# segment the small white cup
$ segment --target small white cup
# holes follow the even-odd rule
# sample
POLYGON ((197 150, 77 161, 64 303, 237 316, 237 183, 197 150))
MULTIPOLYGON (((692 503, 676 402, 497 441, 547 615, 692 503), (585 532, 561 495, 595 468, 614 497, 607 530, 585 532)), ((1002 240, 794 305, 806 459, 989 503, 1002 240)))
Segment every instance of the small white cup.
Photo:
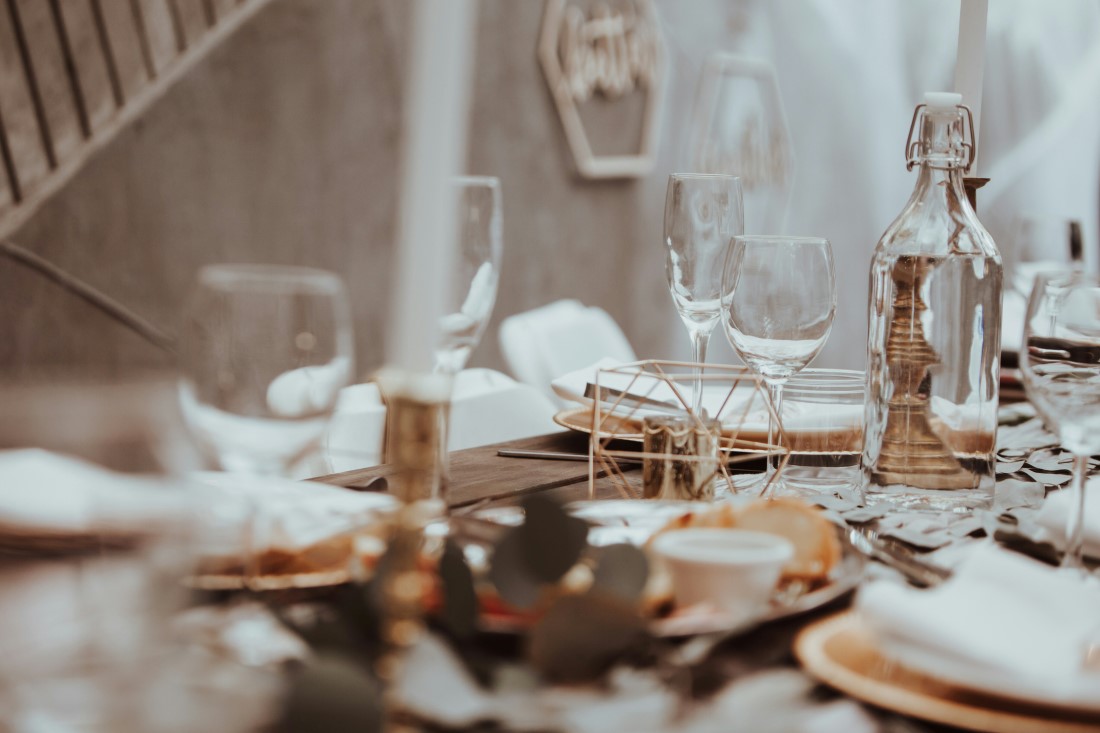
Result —
POLYGON ((787 539, 768 533, 734 529, 704 528, 690 528, 666 533, 655 538, 652 550, 664 562, 670 577, 677 606, 687 606, 706 603, 728 614, 736 621, 747 620, 756 616, 766 607, 776 588, 783 566, 793 557, 794 547, 787 539))

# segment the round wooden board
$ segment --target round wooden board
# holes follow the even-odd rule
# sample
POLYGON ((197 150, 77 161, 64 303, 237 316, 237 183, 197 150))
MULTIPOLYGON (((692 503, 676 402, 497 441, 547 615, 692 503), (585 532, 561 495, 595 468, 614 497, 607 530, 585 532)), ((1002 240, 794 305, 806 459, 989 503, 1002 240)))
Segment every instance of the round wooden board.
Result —
POLYGON ((807 672, 822 682, 866 703, 914 717, 970 730, 994 733, 1100 733, 1100 715, 1026 704, 1012 699, 975 693, 904 668, 881 655, 856 613, 850 611, 824 619, 806 628, 795 641, 795 654, 807 672))

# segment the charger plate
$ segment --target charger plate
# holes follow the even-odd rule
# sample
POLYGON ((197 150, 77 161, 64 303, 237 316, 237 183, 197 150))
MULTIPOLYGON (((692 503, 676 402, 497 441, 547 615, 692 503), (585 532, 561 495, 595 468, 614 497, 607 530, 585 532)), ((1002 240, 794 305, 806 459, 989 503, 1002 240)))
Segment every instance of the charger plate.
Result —
MULTIPOLYGON (((715 609, 704 607, 676 610, 671 615, 650 621, 650 632, 657 637, 674 638, 706 634, 734 634, 746 632, 767 622, 799 615, 820 608, 852 591, 858 586, 863 574, 864 560, 847 542, 842 528, 836 527, 842 550, 841 558, 824 582, 810 586, 792 582, 777 589, 769 606, 751 620, 735 619, 715 609)), ((671 519, 700 508, 699 502, 624 499, 573 502, 565 506, 572 515, 590 522, 588 542, 594 546, 626 543, 642 546, 671 519)), ((484 631, 509 634, 524 633, 530 626, 532 619, 504 615, 482 616, 481 626, 484 631)), ((490 508, 476 512, 473 516, 505 526, 515 526, 523 522, 523 510, 516 506, 490 508)))
POLYGON ((972 691, 906 668, 885 657, 855 612, 850 611, 822 620, 804 629, 795 642, 794 653, 808 673, 826 684, 867 703, 917 718, 970 730, 994 733, 1100 733, 1100 714, 1032 704, 1017 699, 972 691))
MULTIPOLYGON (((842 427, 830 430, 786 430, 785 435, 788 443, 794 451, 833 453, 860 452, 862 443, 862 431, 842 427)), ((637 418, 619 417, 611 415, 605 417, 601 426, 601 433, 616 439, 641 442, 643 438, 641 431, 641 422, 637 418)), ((564 409, 553 415, 555 424, 570 430, 587 434, 592 432, 592 409, 589 405, 564 409)), ((738 431, 737 438, 742 441, 766 444, 769 439, 766 430, 750 427, 738 431)), ((757 453, 763 451, 739 447, 733 450, 739 453, 757 453)), ((733 428, 727 426, 722 430, 726 437, 734 436, 733 428)))

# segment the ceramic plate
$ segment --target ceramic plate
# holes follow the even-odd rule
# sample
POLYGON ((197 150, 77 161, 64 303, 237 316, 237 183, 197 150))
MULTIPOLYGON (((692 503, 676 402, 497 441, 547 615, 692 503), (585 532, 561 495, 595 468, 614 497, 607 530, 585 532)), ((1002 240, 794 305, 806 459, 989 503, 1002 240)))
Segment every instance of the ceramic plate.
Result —
MULTIPOLYGON (((727 616, 714 609, 694 608, 675 611, 668 617, 654 620, 650 630, 658 636, 673 637, 713 633, 730 633, 755 627, 761 623, 797 615, 816 609, 855 589, 862 577, 863 559, 851 549, 844 537, 844 530, 838 527, 843 555, 825 583, 811 587, 792 583, 778 589, 769 608, 760 616, 747 623, 727 616)), ((643 545, 656 532, 677 516, 701 508, 698 502, 639 500, 624 499, 573 502, 566 507, 574 515, 590 522, 589 543, 596 546, 620 543, 643 545)), ((518 507, 499 507, 476 512, 475 516, 509 526, 516 526, 522 522, 522 510, 518 507)), ((491 619, 489 630, 513 633, 520 631, 515 622, 507 619, 491 619)))
POLYGON ((395 509, 398 503, 394 496, 379 492, 358 492, 322 483, 267 477, 257 477, 218 472, 201 472, 191 476, 195 481, 215 488, 203 550, 206 570, 189 579, 188 586, 204 590, 234 590, 243 586, 239 565, 244 551, 244 523, 253 505, 265 520, 267 537, 265 562, 295 570, 261 575, 250 582, 256 590, 277 590, 319 588, 348 582, 347 560, 351 554, 352 535, 361 533, 375 517, 395 509))
POLYGON ((827 684, 867 703, 922 719, 971 730, 995 733, 1100 733, 1100 713, 1035 704, 1002 691, 996 694, 980 693, 910 669, 887 658, 854 612, 847 612, 816 623, 805 629, 796 641, 794 650, 798 659, 810 674, 827 684))

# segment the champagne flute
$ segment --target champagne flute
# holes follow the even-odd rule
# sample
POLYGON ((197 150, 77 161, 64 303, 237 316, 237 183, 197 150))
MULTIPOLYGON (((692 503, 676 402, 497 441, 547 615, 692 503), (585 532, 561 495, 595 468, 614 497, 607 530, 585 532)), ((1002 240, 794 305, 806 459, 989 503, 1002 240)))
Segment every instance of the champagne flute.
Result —
MULTIPOLYGON (((676 173, 669 176, 664 217, 664 241, 666 248, 666 274, 673 301, 691 339, 693 362, 703 365, 710 337, 722 313, 723 267, 729 255, 733 237, 744 232, 744 218, 740 180, 728 175, 676 173)), ((692 409, 695 415, 702 417, 702 366, 696 369, 693 386, 692 409)))
POLYGON ((1084 572, 1082 560, 1084 499, 1089 456, 1100 452, 1100 279, 1095 275, 1078 272, 1043 273, 1037 277, 1029 299, 1020 358, 1020 366, 1027 395, 1048 428, 1057 435, 1063 447, 1074 455, 1071 505, 1066 528, 1066 545, 1061 567, 1084 572))
POLYGON ((455 256, 451 274, 451 288, 446 305, 448 313, 440 319, 438 340, 435 355, 435 372, 454 375, 461 371, 479 342, 489 321, 496 299, 502 251, 502 210, 500 180, 494 176, 461 177, 456 180, 458 227, 455 256))
MULTIPOLYGON (((829 242, 821 238, 778 236, 737 236, 725 268, 725 316, 723 323, 729 342, 745 363, 769 386, 775 417, 769 420, 769 444, 776 434, 776 420, 781 413, 783 384, 812 361, 823 347, 830 332, 836 306, 836 296, 833 258, 829 242)), ((765 484, 765 490, 774 482, 778 464, 778 455, 769 460, 765 484)))

